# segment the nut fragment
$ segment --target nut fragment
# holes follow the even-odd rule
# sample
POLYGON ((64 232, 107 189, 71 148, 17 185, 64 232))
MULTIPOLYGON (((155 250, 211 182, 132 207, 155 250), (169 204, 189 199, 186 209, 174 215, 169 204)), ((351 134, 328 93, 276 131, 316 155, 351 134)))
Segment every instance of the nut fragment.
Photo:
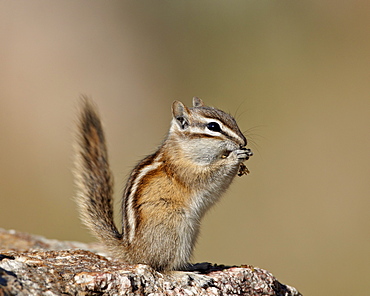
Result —
POLYGON ((244 163, 240 163, 238 174, 239 177, 245 175, 249 174, 250 172, 247 167, 246 167, 244 163))

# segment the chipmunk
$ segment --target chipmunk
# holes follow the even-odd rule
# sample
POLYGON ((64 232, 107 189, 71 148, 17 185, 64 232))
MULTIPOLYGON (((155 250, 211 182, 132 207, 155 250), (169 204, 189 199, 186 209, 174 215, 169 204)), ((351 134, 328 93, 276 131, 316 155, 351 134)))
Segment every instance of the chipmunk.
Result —
POLYGON ((235 176, 249 173, 243 162, 253 155, 250 149, 245 148, 248 142, 232 116, 216 108, 205 106, 201 99, 194 97, 192 109, 177 100, 172 103, 172 119, 168 135, 156 152, 144 158, 131 172, 124 190, 122 201, 122 231, 118 230, 113 220, 112 189, 112 176, 109 166, 105 137, 97 110, 89 99, 83 98, 82 110, 79 116, 76 170, 77 199, 82 221, 109 251, 111 255, 129 264, 146 264, 159 271, 180 270, 186 268, 192 253, 199 232, 200 222, 205 213, 220 197, 230 185, 235 176))

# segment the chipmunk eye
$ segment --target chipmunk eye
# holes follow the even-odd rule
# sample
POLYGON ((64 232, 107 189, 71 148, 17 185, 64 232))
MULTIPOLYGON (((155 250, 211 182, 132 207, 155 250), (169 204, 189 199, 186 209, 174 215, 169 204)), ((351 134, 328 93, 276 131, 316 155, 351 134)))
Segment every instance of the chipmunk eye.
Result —
POLYGON ((221 130, 220 125, 216 122, 211 122, 207 124, 207 128, 212 131, 217 132, 221 132, 221 130))

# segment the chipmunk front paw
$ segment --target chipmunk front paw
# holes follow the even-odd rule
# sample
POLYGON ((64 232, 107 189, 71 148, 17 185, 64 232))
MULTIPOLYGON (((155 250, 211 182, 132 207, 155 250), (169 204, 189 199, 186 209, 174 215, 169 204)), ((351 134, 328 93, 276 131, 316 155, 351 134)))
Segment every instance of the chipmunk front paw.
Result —
POLYGON ((253 152, 250 149, 243 147, 238 150, 236 150, 237 158, 242 161, 248 160, 249 158, 249 157, 253 156, 253 152))

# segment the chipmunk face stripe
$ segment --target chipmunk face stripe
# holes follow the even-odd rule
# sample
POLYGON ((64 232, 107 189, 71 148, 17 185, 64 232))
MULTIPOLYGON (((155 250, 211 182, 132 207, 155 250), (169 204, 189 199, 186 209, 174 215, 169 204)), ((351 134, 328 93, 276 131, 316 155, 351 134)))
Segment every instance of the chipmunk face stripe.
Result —
MULTIPOLYGON (((208 124, 212 122, 217 122, 219 125, 221 129, 220 133, 232 140, 237 140, 245 145, 244 143, 246 142, 245 138, 241 133, 241 131, 239 134, 235 132, 229 126, 225 125, 223 121, 216 120, 213 118, 208 118, 205 120, 206 124, 208 124)), ((217 135, 217 132, 215 132, 211 131, 206 128, 207 132, 214 135, 217 135)))
POLYGON ((197 119, 208 123, 213 122, 217 122, 220 126, 222 131, 227 135, 234 139, 236 139, 243 144, 240 144, 244 146, 247 144, 246 141, 245 136, 241 133, 235 120, 232 116, 226 113, 221 110, 216 109, 212 107, 207 107, 204 106, 200 107, 196 107, 191 109, 197 114, 197 119))
MULTIPOLYGON (((216 139, 221 140, 223 139, 222 135, 232 141, 236 141, 240 143, 240 145, 245 146, 246 144, 246 140, 244 136, 241 132, 237 133, 235 132, 221 121, 213 118, 201 118, 202 121, 191 124, 186 130, 180 130, 179 135, 183 134, 191 138, 201 137, 202 136, 216 139), (207 128, 207 124, 211 123, 213 122, 217 123, 220 127, 220 131, 213 131, 207 128)), ((172 126, 176 127, 175 125, 172 126)))

